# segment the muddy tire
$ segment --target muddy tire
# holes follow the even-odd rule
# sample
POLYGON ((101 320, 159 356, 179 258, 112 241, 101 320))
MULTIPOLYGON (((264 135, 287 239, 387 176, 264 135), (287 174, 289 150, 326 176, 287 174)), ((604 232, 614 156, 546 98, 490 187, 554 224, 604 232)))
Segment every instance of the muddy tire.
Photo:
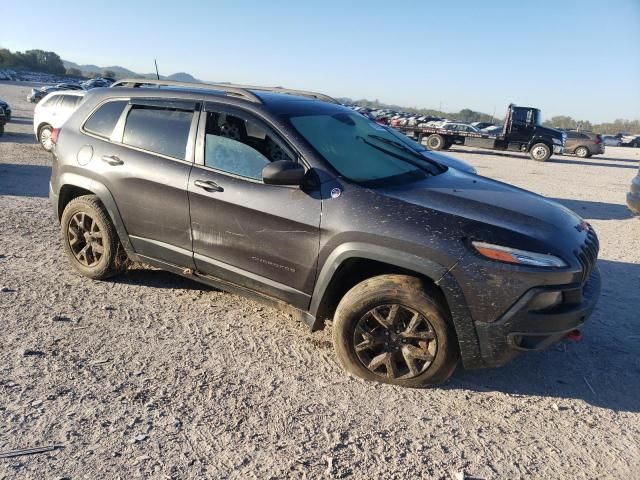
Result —
POLYGON ((543 162, 547 161, 550 157, 552 152, 550 147, 543 143, 539 143, 532 146, 530 150, 529 154, 532 159, 536 161, 543 162))
POLYGON ((446 143, 443 136, 438 134, 431 134, 427 139, 427 145, 429 149, 434 150, 441 150, 445 148, 446 143))
POLYGON ((382 275, 361 282, 347 292, 340 302, 334 315, 333 342, 338 360, 345 370, 363 379, 409 387, 427 387, 445 382, 455 370, 459 357, 456 335, 448 311, 439 293, 431 286, 418 278, 404 275, 382 275))
POLYGON ((589 151, 586 147, 582 146, 579 146, 575 151, 576 156, 577 156, 580 158, 587 158, 591 155, 589 155, 589 151))
POLYGON ((64 209, 61 220, 61 233, 64 250, 73 268, 84 276, 94 279, 101 280, 120 274, 127 268, 127 256, 120 242, 113 224, 108 214, 97 197, 93 195, 86 195, 71 200, 64 209))

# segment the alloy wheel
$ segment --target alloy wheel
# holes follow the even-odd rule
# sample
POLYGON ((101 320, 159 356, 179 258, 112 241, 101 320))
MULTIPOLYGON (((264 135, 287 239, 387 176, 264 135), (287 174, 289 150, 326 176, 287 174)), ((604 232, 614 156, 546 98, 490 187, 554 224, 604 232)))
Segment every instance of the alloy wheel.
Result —
POLYGON ((94 218, 83 212, 79 212, 72 216, 67 229, 67 240, 75 257, 78 262, 87 267, 92 267, 99 263, 104 253, 103 236, 99 226, 94 218))
POLYGON ((51 129, 47 128, 43 128, 40 133, 40 142, 41 144, 45 150, 50 151, 53 147, 52 137, 51 139, 52 132, 51 129))
POLYGON ((425 316, 414 310, 403 305, 395 304, 378 306, 368 311, 358 322, 355 329, 353 341, 356 354, 361 363, 370 371, 376 375, 390 379, 408 379, 413 378, 425 372, 431 365, 436 355, 437 349, 437 340, 435 330, 425 316))

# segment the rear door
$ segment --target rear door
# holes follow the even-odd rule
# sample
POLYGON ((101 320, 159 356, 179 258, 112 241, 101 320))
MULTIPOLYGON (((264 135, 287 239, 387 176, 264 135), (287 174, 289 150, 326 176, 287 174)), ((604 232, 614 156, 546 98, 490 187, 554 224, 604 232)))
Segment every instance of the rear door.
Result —
MULTIPOLYGON (((192 101, 143 98, 120 101, 115 110, 123 109, 108 140, 97 144, 94 154, 95 165, 114 198, 136 253, 182 267, 193 268, 187 187, 193 159, 193 151, 200 105, 192 101)), ((91 116, 83 128, 88 131, 101 129, 100 123, 96 121, 94 127, 91 116)))
POLYGON ((296 161, 297 156, 292 149, 267 122, 243 110, 207 103, 201 117, 196 150, 196 161, 189 182, 189 192, 194 258, 198 271, 285 301, 300 308, 307 308, 315 279, 319 240, 321 205, 319 191, 299 187, 268 185, 263 183, 261 173, 263 167, 272 161, 289 159, 296 161))

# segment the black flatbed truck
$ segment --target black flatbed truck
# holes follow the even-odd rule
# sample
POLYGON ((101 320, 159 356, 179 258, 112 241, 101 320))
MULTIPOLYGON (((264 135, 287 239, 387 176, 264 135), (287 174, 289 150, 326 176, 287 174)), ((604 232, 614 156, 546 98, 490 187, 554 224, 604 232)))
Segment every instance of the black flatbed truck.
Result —
POLYGON ((504 151, 511 151, 528 153, 533 160, 545 162, 553 153, 562 154, 564 148, 565 134, 560 131, 542 126, 540 110, 532 107, 520 107, 510 103, 502 130, 497 136, 481 132, 450 130, 445 127, 411 126, 393 127, 422 143, 426 137, 426 147, 432 150, 445 150, 455 144, 504 151))

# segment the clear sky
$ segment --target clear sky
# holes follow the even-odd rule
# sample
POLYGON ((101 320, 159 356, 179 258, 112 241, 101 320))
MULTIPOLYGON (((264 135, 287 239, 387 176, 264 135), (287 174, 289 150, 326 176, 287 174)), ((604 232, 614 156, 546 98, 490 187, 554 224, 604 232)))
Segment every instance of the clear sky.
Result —
POLYGON ((197 0, 113 0, 97 2, 0 0, 0 46, 13 50, 40 49, 56 51, 65 60, 102 66, 119 65, 141 73, 153 71, 153 57, 157 58, 162 75, 184 71, 204 80, 273 85, 321 91, 334 96, 376 99, 389 103, 454 111, 465 108, 501 115, 509 102, 540 107, 546 117, 563 114, 596 122, 640 118, 640 0, 393 0, 293 0, 289 1, 197 0))

